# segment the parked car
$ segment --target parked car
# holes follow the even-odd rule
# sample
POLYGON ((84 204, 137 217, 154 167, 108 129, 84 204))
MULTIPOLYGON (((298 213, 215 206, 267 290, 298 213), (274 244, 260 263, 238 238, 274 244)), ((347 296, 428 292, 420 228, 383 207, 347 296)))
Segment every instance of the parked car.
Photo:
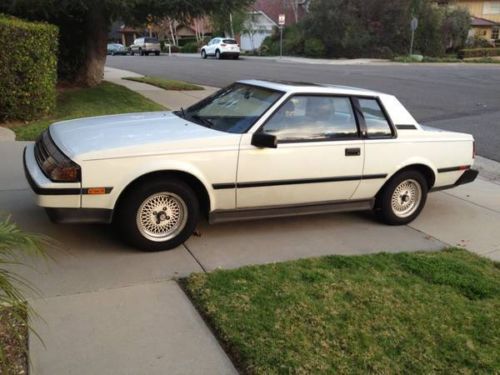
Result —
POLYGON ((117 43, 109 43, 107 46, 107 54, 110 55, 126 55, 128 52, 126 48, 121 44, 117 43))
POLYGON ((38 205, 44 207, 54 222, 83 222, 114 223, 128 242, 144 250, 166 250, 181 244, 191 235, 202 215, 211 223, 235 220, 356 210, 373 210, 380 219, 391 225, 407 224, 417 217, 424 206, 428 192, 450 188, 473 181, 479 173, 471 168, 474 160, 474 141, 471 135, 422 127, 394 96, 351 87, 248 80, 237 82, 184 110, 173 112, 138 113, 77 119, 55 123, 24 151, 24 165, 27 178, 37 197, 38 205))
POLYGON ((230 57, 234 59, 238 59, 240 54, 240 48, 236 40, 229 38, 217 37, 212 39, 209 43, 201 48, 201 56, 204 60, 209 56, 215 56, 216 59, 220 59, 226 57, 230 57))
POLYGON ((133 44, 129 46, 129 52, 132 56, 136 53, 142 56, 147 55, 153 53, 157 56, 159 56, 161 50, 160 43, 157 38, 145 37, 135 39, 133 44))

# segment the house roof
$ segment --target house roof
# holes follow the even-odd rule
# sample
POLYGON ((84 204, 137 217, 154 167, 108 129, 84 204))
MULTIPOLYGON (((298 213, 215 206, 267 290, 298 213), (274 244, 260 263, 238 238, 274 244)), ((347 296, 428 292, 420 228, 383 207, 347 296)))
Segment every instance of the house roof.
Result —
MULTIPOLYGON (((286 21, 286 25, 290 25, 295 24, 295 16, 293 10, 290 5, 286 2, 282 0, 256 0, 252 7, 254 10, 263 12, 277 24, 278 24, 279 16, 281 14, 285 14, 286 21)), ((298 10, 298 18, 299 20, 303 18, 305 14, 305 10, 302 5, 299 5, 298 10)))
POLYGON ((500 23, 486 19, 472 16, 471 19, 471 26, 500 26, 500 23))

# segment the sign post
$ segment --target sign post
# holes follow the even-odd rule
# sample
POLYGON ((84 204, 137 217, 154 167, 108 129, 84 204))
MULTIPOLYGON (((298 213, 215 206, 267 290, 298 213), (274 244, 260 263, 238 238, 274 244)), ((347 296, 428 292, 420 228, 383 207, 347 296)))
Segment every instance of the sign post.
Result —
POLYGON ((283 27, 285 24, 285 14, 279 14, 278 22, 280 31, 280 58, 282 58, 283 50, 283 27))
POLYGON ((410 53, 410 57, 413 53, 414 37, 414 35, 416 30, 418 26, 418 19, 415 17, 413 17, 410 23, 411 33, 410 53))

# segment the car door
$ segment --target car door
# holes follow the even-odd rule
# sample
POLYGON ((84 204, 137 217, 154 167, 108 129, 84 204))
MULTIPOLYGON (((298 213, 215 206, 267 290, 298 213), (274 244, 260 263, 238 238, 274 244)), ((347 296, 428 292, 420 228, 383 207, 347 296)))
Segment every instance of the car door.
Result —
POLYGON ((307 204, 318 202, 322 203, 349 200, 359 184, 362 177, 364 147, 350 97, 344 96, 316 95, 301 95, 291 96, 282 104, 257 132, 269 133, 277 137, 278 143, 276 148, 257 148, 251 144, 253 134, 243 134, 241 143, 237 177, 237 207, 241 208, 307 204))
POLYGON ((215 49, 217 44, 218 39, 216 38, 215 38, 211 40, 208 46, 208 49, 207 54, 212 55, 216 54, 215 53, 215 49))

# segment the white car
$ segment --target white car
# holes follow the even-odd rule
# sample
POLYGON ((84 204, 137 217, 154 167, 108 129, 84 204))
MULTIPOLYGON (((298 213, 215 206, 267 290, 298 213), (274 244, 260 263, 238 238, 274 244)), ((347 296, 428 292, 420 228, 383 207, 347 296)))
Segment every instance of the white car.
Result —
POLYGON ((217 37, 212 39, 209 43, 201 48, 201 56, 204 60, 209 56, 215 56, 216 59, 220 59, 226 57, 230 57, 234 59, 238 59, 240 54, 240 48, 236 40, 229 38, 217 37))
POLYGON ((185 110, 174 112, 138 113, 78 119, 52 124, 35 143, 27 146, 24 153, 24 164, 27 178, 37 197, 37 203, 46 209, 54 222, 95 222, 116 224, 127 242, 146 250, 170 249, 184 242, 192 233, 201 217, 206 217, 210 223, 232 220, 372 209, 386 223, 395 225, 410 223, 424 207, 427 192, 449 188, 473 181, 478 173, 471 168, 474 158, 474 144, 472 135, 423 128, 394 96, 350 87, 249 80, 235 83, 185 110))

